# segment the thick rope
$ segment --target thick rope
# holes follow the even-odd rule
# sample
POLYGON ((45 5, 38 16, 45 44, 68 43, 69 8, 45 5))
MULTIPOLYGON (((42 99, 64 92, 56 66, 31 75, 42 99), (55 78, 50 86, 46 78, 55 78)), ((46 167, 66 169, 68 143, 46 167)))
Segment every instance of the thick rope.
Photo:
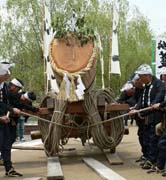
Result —
MULTIPOLYGON (((56 125, 54 125, 50 123, 49 127, 48 136, 47 134, 46 138, 44 142, 44 145, 46 153, 50 156, 55 156, 60 150, 60 146, 59 148, 61 138, 62 130, 62 128, 60 126, 56 125)), ((51 121, 52 122, 57 122, 58 124, 62 124, 64 114, 66 109, 67 101, 63 101, 61 100, 55 99, 55 103, 56 111, 58 108, 61 112, 61 113, 54 111, 51 121)))
MULTIPOLYGON (((61 127, 57 125, 54 125, 51 123, 49 125, 49 131, 47 132, 48 134, 45 139, 44 142, 45 151, 48 156, 56 156, 56 155, 60 150, 60 142, 62 133, 62 129, 61 127)), ((54 98, 54 110, 53 115, 51 119, 51 122, 57 122, 55 123, 62 124, 63 122, 63 118, 66 110, 67 104, 67 99, 65 90, 66 84, 65 86, 65 81, 63 80, 60 88, 60 92, 57 97, 54 98)))
MULTIPOLYGON (((91 133, 93 138, 94 143, 101 149, 104 149, 109 148, 113 146, 115 146, 114 141, 115 140, 111 137, 106 139, 105 136, 106 138, 106 133, 103 126, 101 125, 97 125, 96 127, 92 127, 91 129, 91 133)), ((91 96, 89 95, 91 94, 86 94, 85 99, 85 110, 88 114, 90 123, 91 124, 95 123, 97 121, 101 121, 101 119, 98 111, 97 110, 97 109, 91 96)))
POLYGON ((91 127, 91 132, 93 139, 94 143, 101 149, 114 149, 121 139, 122 139, 123 135, 124 128, 123 125, 123 120, 118 118, 117 120, 116 118, 116 122, 115 124, 113 120, 111 123, 111 135, 109 136, 105 130, 104 126, 102 125, 104 121, 102 121, 99 113, 97 107, 97 97, 100 95, 104 95, 104 96, 109 103, 113 101, 112 95, 110 91, 108 90, 105 91, 101 90, 96 92, 94 91, 90 92, 92 93, 87 93, 85 96, 85 111, 88 113, 89 117, 90 123, 89 127, 91 127), (92 126, 92 124, 95 124, 95 127, 93 127, 92 126), (120 138, 119 136, 120 134, 120 138))

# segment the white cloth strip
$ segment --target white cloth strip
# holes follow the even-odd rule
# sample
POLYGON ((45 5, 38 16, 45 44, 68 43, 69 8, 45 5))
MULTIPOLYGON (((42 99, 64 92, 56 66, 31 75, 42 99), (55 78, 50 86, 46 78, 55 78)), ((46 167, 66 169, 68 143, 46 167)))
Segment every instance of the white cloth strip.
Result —
POLYGON ((85 97, 83 97, 84 93, 85 88, 86 89, 84 84, 82 80, 80 74, 77 79, 77 90, 76 88, 75 92, 79 100, 81 100, 85 97))
POLYGON ((66 97, 69 98, 70 94, 70 86, 71 84, 68 77, 66 73, 64 73, 64 77, 63 78, 66 83, 66 90, 65 88, 66 92, 66 97))

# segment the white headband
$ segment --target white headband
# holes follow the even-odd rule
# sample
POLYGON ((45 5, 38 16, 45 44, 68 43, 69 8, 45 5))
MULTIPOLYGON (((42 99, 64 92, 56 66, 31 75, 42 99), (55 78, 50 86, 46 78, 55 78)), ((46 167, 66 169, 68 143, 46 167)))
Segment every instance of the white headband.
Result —
POLYGON ((128 82, 126 83, 125 83, 120 91, 122 91, 120 92, 126 91, 133 88, 134 86, 133 87, 132 83, 128 82))
POLYGON ((24 98, 32 102, 32 101, 29 97, 27 92, 23 94, 24 98))
POLYGON ((132 80, 130 81, 135 82, 139 79, 140 79, 140 76, 137 74, 135 74, 132 80))
POLYGON ((23 86, 18 80, 14 78, 11 82, 11 83, 20 88, 23 88, 23 86))

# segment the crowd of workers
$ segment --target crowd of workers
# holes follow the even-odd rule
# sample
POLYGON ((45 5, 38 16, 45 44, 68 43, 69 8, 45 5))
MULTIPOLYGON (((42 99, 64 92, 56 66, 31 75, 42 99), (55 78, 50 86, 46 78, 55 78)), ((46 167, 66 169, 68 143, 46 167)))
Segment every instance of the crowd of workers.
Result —
POLYGON ((24 126, 23 128, 24 121, 27 117, 22 116, 21 113, 22 110, 27 110, 33 112, 40 112, 41 109, 36 107, 32 106, 32 101, 36 100, 36 96, 34 92, 30 91, 24 92, 23 89, 24 85, 22 81, 20 79, 16 78, 13 79, 8 83, 5 81, 8 80, 10 76, 10 68, 12 68, 13 64, 8 63, 4 62, 1 62, 0 65, 0 143, 1 161, 2 161, 5 168, 6 173, 4 174, 8 177, 18 177, 22 176, 22 174, 16 171, 13 166, 12 164, 11 157, 11 151, 12 145, 16 140, 17 137, 20 137, 20 140, 24 140, 23 138, 24 130, 24 126))
POLYGON ((122 92, 120 98, 116 101, 119 103, 125 103, 129 104, 130 108, 128 112, 129 116, 124 118, 125 122, 125 132, 127 128, 127 121, 129 117, 135 119, 138 127, 138 137, 141 148, 142 154, 140 158, 135 162, 139 162, 142 169, 147 170, 147 173, 157 172, 158 173, 162 173, 162 176, 166 176, 165 170, 166 154, 166 119, 165 115, 166 99, 166 67, 162 67, 160 74, 160 79, 152 75, 152 70, 150 66, 146 64, 142 64, 137 70, 131 78, 123 87, 121 90, 122 92), (146 109, 145 112, 141 110, 146 109))

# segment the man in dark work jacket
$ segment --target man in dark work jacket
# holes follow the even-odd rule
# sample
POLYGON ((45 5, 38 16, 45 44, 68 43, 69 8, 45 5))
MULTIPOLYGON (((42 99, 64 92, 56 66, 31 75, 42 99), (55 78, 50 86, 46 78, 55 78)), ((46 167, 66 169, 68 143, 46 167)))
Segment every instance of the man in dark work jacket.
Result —
MULTIPOLYGON (((143 138, 144 147, 146 150, 145 154, 146 160, 145 162, 141 164, 143 169, 149 169, 156 163, 158 152, 157 145, 158 141, 158 137, 155 134, 155 126, 162 118, 162 112, 159 110, 150 110, 139 113, 138 114, 139 118, 144 120, 145 124, 143 138)), ((165 90, 164 89, 164 85, 161 80, 157 79, 156 77, 152 76, 152 70, 150 66, 146 64, 143 64, 138 70, 137 72, 139 75, 142 81, 145 85, 143 89, 143 92, 137 104, 136 109, 142 109, 148 107, 149 107, 154 104, 162 102, 164 95, 165 90)))
MULTIPOLYGON (((10 131, 11 126, 10 119, 8 120, 10 121, 1 121, 0 124, 0 150, 4 161, 4 165, 6 172, 6 176, 11 177, 18 177, 23 175, 14 170, 11 160, 11 148, 12 142, 11 144, 12 139, 12 135, 10 131)), ((5 82, 10 76, 10 70, 9 72, 10 65, 8 64, 5 65, 5 64, 0 63, 0 116, 4 116, 7 115, 8 112, 10 112, 18 114, 20 113, 20 110, 9 105, 8 92, 8 87, 6 83, 5 82)))
MULTIPOLYGON (((31 105, 25 104, 20 101, 20 96, 21 98, 22 93, 18 92, 23 88, 24 84, 23 83, 20 79, 17 78, 15 78, 11 80, 9 84, 8 96, 9 104, 14 107, 19 108, 17 109, 24 110, 22 109, 28 110, 34 112, 38 112, 39 110, 39 108, 37 108, 31 105)), ((12 120, 11 132, 13 135, 12 134, 13 139, 12 143, 14 143, 16 139, 17 126, 17 122, 19 118, 19 116, 13 114, 10 116, 11 122, 12 120)))
MULTIPOLYGON (((136 162, 141 162, 145 160, 146 147, 145 149, 144 146, 143 140, 144 128, 144 124, 145 124, 143 119, 140 119, 136 113, 135 115, 133 118, 134 118, 138 127, 138 131, 137 132, 138 138, 141 148, 142 155, 141 155, 139 159, 136 160, 136 162)), ((133 84, 135 88, 135 92, 134 95, 133 95, 131 100, 134 105, 135 106, 130 109, 135 108, 143 92, 143 89, 144 85, 142 81, 141 80, 140 76, 138 74, 134 74, 134 75, 131 80, 131 81, 133 84)))
MULTIPOLYGON (((39 112, 40 108, 38 108, 34 106, 31 105, 33 104, 26 104, 21 101, 21 96, 22 98, 23 93, 13 93, 10 89, 9 87, 9 91, 8 96, 10 105, 12 105, 12 106, 17 108, 21 110, 28 110, 35 113, 35 112, 39 112)), ((13 139, 12 143, 14 143, 16 139, 17 135, 17 125, 19 117, 19 116, 12 114, 14 115, 10 116, 10 120, 11 119, 13 123, 12 124, 12 128, 11 128, 13 136, 12 135, 13 139)))
MULTIPOLYGON (((129 80, 122 88, 121 91, 122 92, 119 98, 118 100, 117 98, 117 102, 122 104, 125 103, 129 105, 130 107, 134 106, 134 105, 131 99, 132 99, 132 95, 133 96, 135 91, 135 87, 133 85, 129 80)), ((129 116, 125 116, 124 119, 124 125, 125 131, 124 129, 124 134, 129 134, 129 130, 128 123, 129 116)), ((126 113, 128 112, 127 110, 126 113)))
MULTIPOLYGON (((9 83, 8 88, 8 94, 7 94, 9 102, 8 103, 12 106, 17 108, 20 109, 21 105, 18 105, 19 101, 19 91, 21 91, 24 86, 23 82, 19 79, 17 78, 12 79, 9 83)), ((17 125, 17 121, 19 117, 19 116, 12 113, 10 116, 11 126, 11 130, 13 141, 12 139, 12 144, 14 143, 16 139, 17 125)))

